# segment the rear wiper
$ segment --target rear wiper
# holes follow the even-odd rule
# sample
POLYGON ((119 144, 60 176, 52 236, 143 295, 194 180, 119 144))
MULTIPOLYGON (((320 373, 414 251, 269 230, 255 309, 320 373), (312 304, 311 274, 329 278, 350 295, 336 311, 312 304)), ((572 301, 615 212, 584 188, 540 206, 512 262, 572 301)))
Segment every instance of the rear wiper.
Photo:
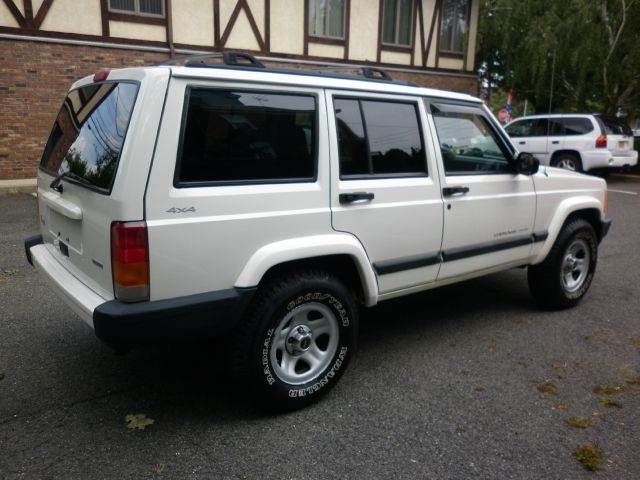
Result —
POLYGON ((93 186, 93 183, 86 179, 68 170, 61 173, 51 182, 50 187, 51 188, 61 193, 63 192, 63 187, 61 184, 62 178, 69 178, 85 185, 93 186))

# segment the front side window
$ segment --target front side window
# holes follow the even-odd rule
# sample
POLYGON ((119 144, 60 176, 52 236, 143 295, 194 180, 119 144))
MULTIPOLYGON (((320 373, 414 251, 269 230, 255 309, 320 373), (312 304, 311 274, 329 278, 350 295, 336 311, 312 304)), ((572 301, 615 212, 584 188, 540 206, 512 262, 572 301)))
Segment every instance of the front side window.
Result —
POLYGON ((512 123, 505 128, 510 137, 526 137, 531 136, 532 125, 534 121, 532 120, 520 120, 512 123))
POLYGON ((126 13, 145 16, 153 16, 164 17, 164 0, 109 0, 109 10, 118 13, 126 13))
POLYGON ((468 30, 469 18, 469 0, 444 0, 442 7, 441 25, 440 32, 440 51, 458 54, 463 54, 466 49, 466 38, 468 30))
POLYGON ((509 173, 513 172, 508 159, 510 155, 506 148, 486 119, 483 114, 444 108, 432 105, 432 111, 441 150, 446 175, 485 174, 509 173))
POLYGON ((383 0, 383 44, 403 46, 411 46, 413 8, 414 0, 383 0))
POLYGON ((41 168, 52 174, 68 173, 67 180, 104 192, 111 189, 137 94, 138 86, 132 83, 103 83, 89 85, 70 92, 58 114, 41 160, 41 168))
POLYGON ((309 0, 308 4, 309 12, 309 34, 313 36, 336 38, 340 39, 344 38, 345 8, 345 0, 309 0))
POLYGON ((189 90, 175 182, 179 186, 185 186, 210 183, 269 183, 281 181, 312 181, 315 177, 316 99, 313 95, 284 94, 268 92, 193 88, 189 90))
POLYGON ((345 98, 335 98, 334 103, 338 140, 341 178, 373 176, 391 176, 398 175, 405 176, 426 175, 427 171, 424 148, 416 104, 411 103, 345 98))

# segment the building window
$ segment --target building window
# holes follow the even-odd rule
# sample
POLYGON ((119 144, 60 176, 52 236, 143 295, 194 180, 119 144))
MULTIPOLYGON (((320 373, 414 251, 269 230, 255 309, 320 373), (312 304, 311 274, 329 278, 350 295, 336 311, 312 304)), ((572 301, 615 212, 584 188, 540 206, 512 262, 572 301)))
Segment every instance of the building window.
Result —
POLYGON ((463 54, 466 49, 466 39, 468 30, 469 18, 469 10, 470 0, 445 0, 443 4, 440 35, 440 51, 458 54, 463 54))
POLYGON ((309 32, 310 36, 325 37, 343 39, 345 26, 345 0, 309 0, 309 32))
POLYGON ((410 46, 412 36, 413 0, 383 0, 383 44, 403 46, 410 46))
POLYGON ((164 17, 164 0, 109 0, 109 11, 116 13, 125 13, 146 16, 164 17))

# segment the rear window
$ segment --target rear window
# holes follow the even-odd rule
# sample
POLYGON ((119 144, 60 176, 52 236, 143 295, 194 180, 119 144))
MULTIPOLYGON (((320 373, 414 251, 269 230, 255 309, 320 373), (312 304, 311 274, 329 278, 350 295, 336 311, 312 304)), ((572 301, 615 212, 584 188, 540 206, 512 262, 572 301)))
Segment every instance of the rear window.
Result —
POLYGON ((175 182, 179 186, 190 186, 215 183, 260 183, 312 181, 315 177, 316 99, 314 95, 276 93, 270 92, 191 88, 188 92, 188 97, 175 182))
POLYGON ((68 180, 102 192, 109 192, 112 186, 138 89, 137 83, 115 82, 88 85, 70 92, 64 102, 56 119, 44 151, 40 166, 46 171, 55 175, 71 171, 80 181, 67 177, 68 180))
POLYGON ((629 126, 621 119, 614 118, 608 117, 597 117, 605 131, 609 135, 622 135, 633 136, 633 133, 629 126))
POLYGON ((561 122, 564 128, 564 134, 569 136, 574 135, 581 135, 589 133, 593 131, 594 129, 593 125, 590 119, 581 117, 566 117, 561 119, 561 122))

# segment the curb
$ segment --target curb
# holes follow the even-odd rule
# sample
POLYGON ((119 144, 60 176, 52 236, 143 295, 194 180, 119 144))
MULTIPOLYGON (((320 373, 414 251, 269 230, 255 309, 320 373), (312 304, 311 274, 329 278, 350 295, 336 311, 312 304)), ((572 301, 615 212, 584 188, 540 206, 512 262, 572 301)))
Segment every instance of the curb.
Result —
POLYGON ((7 180, 0 180, 0 196, 8 194, 25 193, 35 193, 37 189, 37 179, 33 178, 34 179, 7 180))

